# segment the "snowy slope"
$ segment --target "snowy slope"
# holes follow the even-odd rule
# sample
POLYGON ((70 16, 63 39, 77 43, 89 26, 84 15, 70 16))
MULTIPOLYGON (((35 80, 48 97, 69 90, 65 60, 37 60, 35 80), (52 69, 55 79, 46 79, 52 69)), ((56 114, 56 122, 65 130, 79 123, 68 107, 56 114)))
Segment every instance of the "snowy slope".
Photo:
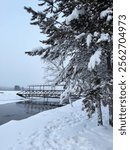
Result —
POLYGON ((56 109, 43 112, 27 119, 19 121, 12 121, 4 125, 0 126, 0 150, 112 150, 112 128, 106 124, 106 119, 107 113, 105 108, 104 110, 104 121, 105 125, 102 127, 98 127, 96 124, 96 116, 92 117, 94 118, 90 120, 87 119, 86 114, 85 112, 81 111, 82 104, 80 99, 79 101, 74 102, 73 107, 69 105, 59 108, 56 109))

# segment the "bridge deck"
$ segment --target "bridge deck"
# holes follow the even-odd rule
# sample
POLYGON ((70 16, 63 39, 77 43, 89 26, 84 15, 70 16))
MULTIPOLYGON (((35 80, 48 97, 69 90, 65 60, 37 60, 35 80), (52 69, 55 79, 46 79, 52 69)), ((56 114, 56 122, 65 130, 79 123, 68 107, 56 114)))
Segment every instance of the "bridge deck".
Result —
POLYGON ((24 98, 31 97, 60 97, 60 95, 65 91, 61 90, 26 90, 22 91, 16 94, 22 97, 26 97, 24 98))

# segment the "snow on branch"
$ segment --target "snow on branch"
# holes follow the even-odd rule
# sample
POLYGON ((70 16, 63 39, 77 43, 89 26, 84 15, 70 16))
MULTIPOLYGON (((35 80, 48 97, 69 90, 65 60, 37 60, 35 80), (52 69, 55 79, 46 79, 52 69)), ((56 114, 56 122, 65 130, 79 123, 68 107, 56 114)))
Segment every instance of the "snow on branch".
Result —
POLYGON ((94 37, 98 37, 99 34, 100 33, 95 31, 93 35, 94 37))
POLYGON ((81 33, 81 34, 75 36, 75 39, 79 39, 83 37, 84 35, 85 37, 85 33, 81 33))
POLYGON ((94 55, 92 55, 88 64, 88 68, 90 71, 95 68, 95 65, 99 65, 101 61, 100 56, 101 56, 101 52, 102 48, 98 48, 96 52, 95 51, 94 55))
POLYGON ((112 15, 113 12, 111 8, 107 8, 107 9, 102 11, 100 14, 100 19, 102 19, 108 16, 108 15, 112 15))
POLYGON ((107 33, 101 33, 100 37, 97 42, 98 43, 103 42, 101 41, 106 41, 110 42, 110 35, 107 33))
POLYGON ((30 56, 34 56, 39 55, 39 56, 43 54, 46 50, 41 47, 37 48, 35 48, 31 51, 26 51, 25 54, 28 54, 30 56))
POLYGON ((69 25, 72 20, 80 18, 79 17, 79 15, 81 15, 85 13, 85 12, 84 8, 80 9, 75 8, 72 12, 66 19, 66 24, 69 25))
POLYGON ((112 15, 108 15, 107 18, 107 20, 108 22, 112 20, 113 16, 112 15))
POLYGON ((70 93, 70 89, 68 88, 61 94, 60 99, 60 104, 62 104, 69 101, 70 93))
POLYGON ((92 34, 88 34, 88 35, 86 39, 87 46, 89 47, 92 41, 92 34))

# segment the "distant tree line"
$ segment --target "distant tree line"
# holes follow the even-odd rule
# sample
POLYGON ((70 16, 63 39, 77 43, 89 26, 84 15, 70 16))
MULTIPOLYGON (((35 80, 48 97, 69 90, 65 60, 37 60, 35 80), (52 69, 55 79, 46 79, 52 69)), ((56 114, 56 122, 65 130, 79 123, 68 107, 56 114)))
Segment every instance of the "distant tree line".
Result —
POLYGON ((10 87, 2 86, 1 85, 0 90, 5 91, 20 91, 22 88, 18 85, 13 86, 15 87, 10 87))

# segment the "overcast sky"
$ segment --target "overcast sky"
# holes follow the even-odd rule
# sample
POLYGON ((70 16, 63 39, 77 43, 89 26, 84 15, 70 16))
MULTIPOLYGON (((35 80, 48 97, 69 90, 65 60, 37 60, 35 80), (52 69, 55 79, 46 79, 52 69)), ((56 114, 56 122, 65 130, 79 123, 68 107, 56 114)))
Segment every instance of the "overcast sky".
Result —
POLYGON ((0 86, 12 86, 16 85, 25 86, 32 84, 42 84, 43 80, 44 72, 42 68, 43 64, 40 58, 41 57, 31 57, 24 54, 25 52, 41 45, 39 41, 43 39, 43 35, 40 32, 39 28, 35 26, 30 26, 30 21, 31 15, 26 12, 23 8, 25 6, 30 6, 34 8, 38 8, 37 4, 38 0, 4 0, 6 1, 1 1, 0 6, 0 86))

